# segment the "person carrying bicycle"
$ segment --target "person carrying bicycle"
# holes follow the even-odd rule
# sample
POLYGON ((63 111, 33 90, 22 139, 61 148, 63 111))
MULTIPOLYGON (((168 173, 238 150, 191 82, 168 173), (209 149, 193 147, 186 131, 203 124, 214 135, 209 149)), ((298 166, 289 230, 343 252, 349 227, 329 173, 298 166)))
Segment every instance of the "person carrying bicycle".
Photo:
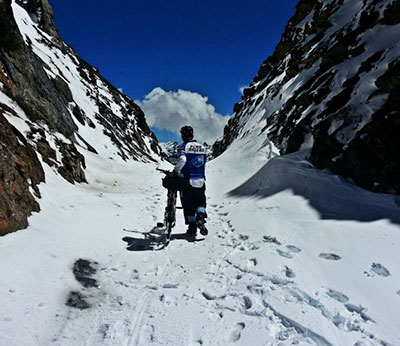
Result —
POLYGON ((187 235, 192 236, 196 236, 198 227, 202 235, 207 235, 208 231, 205 225, 207 214, 206 215, 205 176, 206 154, 206 150, 204 146, 194 140, 194 132, 192 126, 183 126, 180 131, 183 143, 178 146, 178 160, 173 171, 177 175, 183 176, 186 179, 188 184, 181 190, 181 201, 184 213, 185 222, 188 226, 187 235))

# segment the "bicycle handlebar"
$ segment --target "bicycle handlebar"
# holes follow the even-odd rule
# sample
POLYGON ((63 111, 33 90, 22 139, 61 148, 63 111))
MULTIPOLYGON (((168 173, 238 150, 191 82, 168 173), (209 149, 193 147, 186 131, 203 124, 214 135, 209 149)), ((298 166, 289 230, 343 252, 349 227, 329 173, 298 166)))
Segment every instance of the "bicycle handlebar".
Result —
POLYGON ((156 170, 161 172, 165 174, 169 174, 170 172, 170 171, 158 168, 156 168, 156 170))

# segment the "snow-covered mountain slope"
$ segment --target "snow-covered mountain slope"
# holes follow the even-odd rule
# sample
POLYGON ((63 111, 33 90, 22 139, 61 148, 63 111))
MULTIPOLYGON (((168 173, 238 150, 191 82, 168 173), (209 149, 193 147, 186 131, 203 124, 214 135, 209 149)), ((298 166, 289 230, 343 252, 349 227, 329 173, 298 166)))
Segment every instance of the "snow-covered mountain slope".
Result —
MULTIPOLYGON (((186 229, 180 209, 171 242, 165 250, 154 252, 135 245, 163 216, 167 193, 161 186, 161 175, 152 164, 141 162, 155 156, 148 147, 149 154, 125 162, 119 147, 113 145, 109 136, 102 136, 102 121, 88 113, 83 117, 85 125, 76 122, 75 138, 57 129, 59 122, 46 117, 53 113, 41 113, 40 121, 33 122, 25 103, 2 92, 0 123, 1 162, 10 161, 12 169, 0 165, 4 186, 20 196, 19 203, 31 204, 37 202, 30 193, 40 195, 41 212, 31 215, 27 230, 0 237, 0 346, 127 346, 202 345, 215 346, 238 345, 328 345, 343 346, 400 345, 400 301, 400 199, 395 195, 374 193, 360 188, 326 171, 316 170, 304 157, 308 149, 285 155, 267 136, 261 135, 267 120, 258 122, 256 114, 241 124, 243 131, 220 156, 207 164, 208 236, 189 243, 183 234, 186 229), (76 162, 87 164, 83 176, 90 184, 71 184, 59 173, 62 166, 70 172, 79 172, 76 162), (26 183, 13 184, 17 173, 26 183), (96 128, 88 126, 89 118, 96 128)), ((57 59, 49 62, 43 77, 55 66, 71 78, 72 65, 64 70, 57 59)), ((37 32, 42 32, 23 11, 19 17, 37 32)), ((8 10, 12 15, 23 9, 15 3, 8 10)), ((78 106, 89 111, 91 97, 78 106)), ((143 135, 145 152, 152 139, 143 135)), ((0 0, 0 16, 4 16, 4 1, 0 0)), ((80 79, 89 93, 97 92, 80 79)), ((44 112, 50 105, 41 102, 44 112)), ((301 4, 316 5, 313 0, 301 4)), ((8 38, 0 35, 0 43, 8 38)), ((125 155, 129 150, 122 144, 125 155)))
POLYGON ((168 161, 174 164, 177 162, 177 146, 180 144, 176 141, 171 141, 167 142, 162 142, 160 143, 160 147, 163 153, 168 159, 168 161))
POLYGON ((282 154, 292 153, 302 148, 311 148, 310 161, 319 168, 327 168, 333 172, 352 179, 360 186, 377 192, 400 193, 400 136, 400 102, 400 4, 400 0, 302 0, 298 3, 296 13, 290 20, 274 53, 262 65, 250 86, 245 90, 241 101, 233 107, 235 113, 225 130, 225 137, 215 145, 216 153, 220 153, 237 138, 248 136, 261 136, 273 141, 282 154))
POLYGON ((255 153, 254 148, 260 138, 249 138, 233 143, 229 150, 210 163, 207 171, 208 219, 209 237, 190 243, 181 236, 186 230, 180 210, 169 248, 156 252, 135 247, 135 241, 162 219, 167 193, 161 186, 161 175, 149 165, 139 162, 118 162, 84 151, 87 162, 86 175, 91 184, 70 185, 48 166, 44 166, 48 183, 40 185, 43 211, 32 216, 27 230, 0 237, 0 344, 11 346, 91 346, 238 345, 309 345, 362 346, 399 344, 400 264, 398 250, 400 242, 399 200, 395 196, 372 193, 354 186, 331 174, 316 170, 298 154, 280 156, 272 144, 255 153))
POLYGON ((0 235, 18 229, 26 227, 26 216, 38 209, 38 204, 34 199, 29 189, 35 189, 36 198, 40 195, 36 185, 45 179, 41 165, 49 165, 71 183, 88 181, 85 174, 86 163, 80 149, 84 148, 103 157, 110 157, 117 161, 132 159, 146 162, 155 161, 159 158, 160 150, 157 140, 147 125, 142 111, 131 99, 123 94, 103 78, 95 67, 91 66, 77 55, 72 48, 62 41, 53 22, 53 13, 47 0, 17 1, 0 1, 0 117, 3 135, 0 166, 6 178, 1 181, 0 226, 0 235), (9 143, 14 143, 12 147, 8 147, 9 143))
MULTIPOLYGON (((170 163, 174 164, 177 162, 178 156, 178 152, 177 148, 179 144, 177 141, 170 141, 168 142, 163 142, 159 143, 163 153, 167 159, 170 163)), ((211 160, 213 156, 213 147, 204 142, 203 144, 205 147, 208 160, 211 160)))

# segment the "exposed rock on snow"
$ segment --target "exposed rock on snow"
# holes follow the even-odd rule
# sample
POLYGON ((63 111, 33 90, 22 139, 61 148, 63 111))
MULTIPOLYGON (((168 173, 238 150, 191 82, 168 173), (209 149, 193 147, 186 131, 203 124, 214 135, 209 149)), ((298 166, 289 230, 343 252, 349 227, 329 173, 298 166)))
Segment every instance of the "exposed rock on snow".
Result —
POLYGON ((37 185, 44 181, 44 172, 34 149, 17 129, 8 123, 3 114, 2 108, 0 103, 0 235, 22 228, 26 228, 28 224, 27 217, 34 211, 39 211, 39 205, 36 201, 31 192, 33 192, 38 198, 40 195, 37 185))
POLYGON ((76 279, 82 286, 87 288, 92 287, 98 287, 97 281, 92 277, 97 273, 97 268, 98 263, 94 262, 93 263, 87 260, 83 259, 79 259, 74 263, 73 272, 76 279))
POLYGON ((75 292, 70 292, 70 293, 67 300, 66 305, 71 307, 83 310, 91 307, 90 302, 89 304, 86 300, 87 297, 81 293, 79 292, 73 291, 75 292))
MULTIPOLYGON (((208 226, 211 233, 202 241, 188 242, 184 234, 187 227, 179 208, 171 242, 163 251, 153 251, 138 245, 137 240, 163 219, 167 195, 161 184, 162 175, 155 170, 155 165, 132 161, 112 160, 90 152, 85 155, 87 166, 86 175, 90 184, 70 184, 49 165, 44 165, 47 183, 41 186, 42 211, 31 216, 28 230, 0 238, 0 289, 2 293, 0 316, 0 345, 112 346, 217 345, 399 345, 399 311, 396 304, 399 300, 400 278, 398 255, 400 213, 392 195, 371 193, 325 171, 316 170, 297 153, 271 159, 266 169, 265 158, 276 152, 257 151, 260 138, 252 136, 246 146, 238 140, 222 155, 210 162, 207 168, 208 226), (338 254, 341 260, 330 260, 318 257, 322 254, 338 254)), ((172 167, 164 162, 162 168, 172 167)))
POLYGON ((160 146, 163 153, 169 159, 167 160, 173 164, 175 164, 177 161, 177 146, 180 144, 176 141, 170 141, 168 142, 160 143, 160 146))
MULTIPOLYGON (((72 48, 62 41, 54 24, 52 10, 47 0, 36 0, 22 1, 0 1, 0 112, 5 115, 1 119, 3 136, 11 136, 9 128, 15 128, 19 133, 20 140, 31 158, 26 164, 42 165, 37 159, 33 161, 37 152, 43 162, 54 169, 71 183, 87 181, 85 173, 86 166, 84 154, 85 150, 114 159, 146 161, 154 161, 160 156, 160 150, 157 140, 147 125, 143 112, 131 99, 120 92, 99 74, 98 70, 79 57, 72 48)), ((26 227, 26 219, 32 210, 39 211, 39 205, 33 198, 27 188, 30 183, 33 187, 45 179, 39 175, 28 184, 29 173, 19 173, 18 178, 25 180, 23 191, 24 198, 31 205, 18 209, 18 202, 11 206, 11 199, 3 199, 0 208, 2 230, 0 234, 26 227)), ((4 194, 9 196, 13 193, 8 185, 3 184, 4 194)), ((5 165, 8 159, 8 155, 2 152, 0 165, 5 165)))
POLYGON ((263 63, 250 86, 244 90, 242 100, 234 108, 235 114, 225 129, 223 139, 214 145, 216 154, 221 154, 235 138, 258 135, 268 137, 279 149, 281 154, 288 154, 303 148, 311 148, 309 160, 319 168, 327 168, 333 172, 352 179, 360 186, 377 192, 400 193, 400 136, 400 105, 398 96, 400 92, 400 2, 396 0, 359 0, 349 1, 337 0, 311 1, 301 0, 297 6, 297 12, 290 20, 274 54, 263 63))

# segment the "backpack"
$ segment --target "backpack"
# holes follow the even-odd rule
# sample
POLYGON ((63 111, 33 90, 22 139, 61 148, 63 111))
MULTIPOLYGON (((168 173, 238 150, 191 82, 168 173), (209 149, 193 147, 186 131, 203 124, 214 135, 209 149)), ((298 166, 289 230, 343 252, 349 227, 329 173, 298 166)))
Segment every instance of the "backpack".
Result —
POLYGON ((183 190, 188 186, 188 182, 186 178, 182 177, 179 177, 171 174, 167 174, 162 180, 162 184, 165 189, 176 191, 183 190))

